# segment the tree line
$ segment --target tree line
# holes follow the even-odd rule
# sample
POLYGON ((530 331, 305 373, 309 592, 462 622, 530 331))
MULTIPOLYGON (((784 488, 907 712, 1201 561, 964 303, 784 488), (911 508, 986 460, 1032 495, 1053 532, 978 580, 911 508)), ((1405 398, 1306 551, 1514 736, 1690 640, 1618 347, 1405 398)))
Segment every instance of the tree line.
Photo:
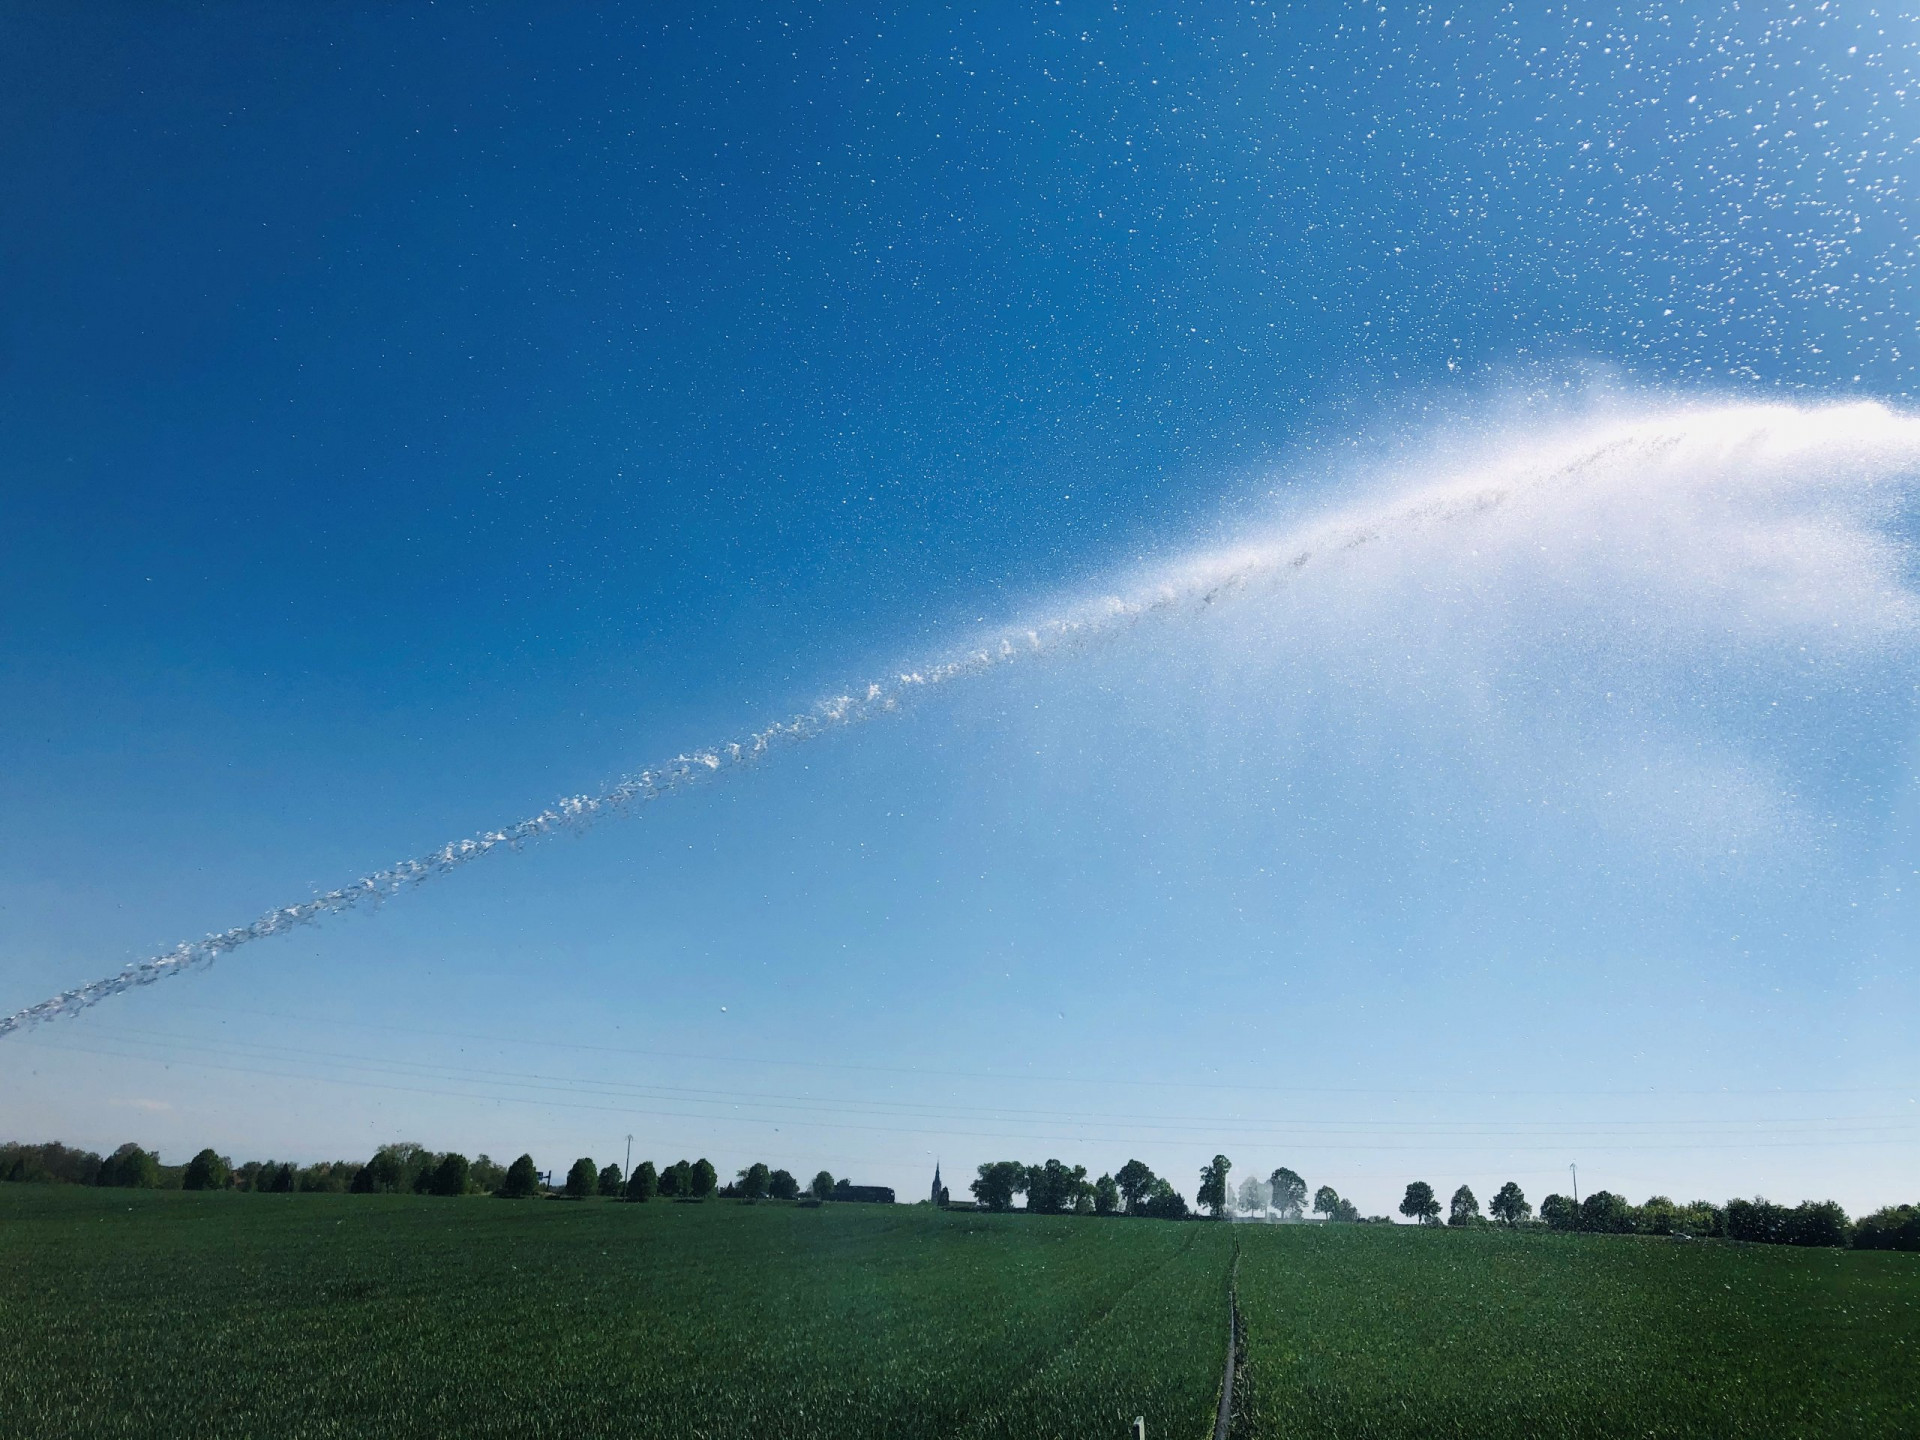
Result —
MULTIPOLYGON (((1791 1207, 1759 1199, 1733 1199, 1720 1206, 1700 1199, 1682 1204, 1657 1194, 1636 1207, 1622 1196, 1600 1189, 1579 1200, 1553 1192, 1542 1199, 1537 1219, 1519 1184, 1508 1180, 1494 1196, 1485 1216, 1471 1187, 1462 1184, 1450 1198, 1445 1224, 1453 1228, 1493 1224, 1511 1227, 1534 1226, 1568 1232, 1719 1238, 1748 1242, 1805 1246, 1920 1251, 1920 1205, 1889 1206, 1855 1220, 1835 1201, 1807 1201, 1791 1207)), ((1441 1208, 1431 1184, 1419 1180, 1408 1185, 1399 1212, 1424 1225, 1440 1225, 1441 1208)))
MULTIPOLYGON (((56 1143, 0 1143, 0 1182, 62 1183, 130 1188, 360 1194, 491 1195, 512 1199, 547 1195, 636 1201, 723 1198, 820 1202, 848 1193, 848 1183, 820 1170, 804 1188, 791 1173, 756 1161, 725 1185, 706 1158, 659 1166, 643 1160, 626 1175, 619 1164, 577 1158, 561 1184, 550 1184, 528 1153, 503 1166, 488 1156, 432 1151, 411 1141, 382 1146, 366 1162, 233 1162, 208 1147, 182 1165, 164 1165, 156 1154, 130 1142, 106 1156, 56 1143)), ((1854 1220, 1833 1200, 1786 1206, 1761 1199, 1678 1203, 1657 1194, 1638 1206, 1604 1189, 1580 1199, 1549 1193, 1537 1214, 1517 1182, 1507 1181, 1483 1211, 1470 1185, 1460 1185, 1444 1208, 1445 1227, 1499 1226, 1590 1233, 1680 1236, 1790 1245, 1920 1251, 1920 1205, 1889 1206, 1854 1220)), ((970 1188, 980 1209, 1006 1212, 1023 1196, 1026 1212, 1185 1220, 1193 1214, 1185 1197, 1138 1158, 1092 1180, 1085 1167, 1051 1159, 1035 1164, 1006 1160, 981 1164, 970 1188)), ((1310 1211, 1330 1222, 1389 1224, 1385 1216, 1366 1217, 1327 1184, 1312 1191, 1298 1173, 1286 1166, 1230 1184, 1232 1163, 1218 1154, 1199 1173, 1195 1202, 1215 1219, 1242 1217, 1300 1220, 1310 1211)), ((1421 1225, 1441 1226, 1443 1208, 1431 1183, 1409 1182, 1398 1210, 1421 1225)))
MULTIPOLYGON (((635 1201, 721 1198, 801 1200, 803 1188, 791 1173, 756 1161, 723 1186, 713 1164, 705 1158, 659 1166, 644 1160, 625 1175, 617 1162, 600 1166, 590 1157, 575 1159, 562 1184, 550 1184, 528 1153, 503 1166, 484 1153, 472 1159, 458 1152, 434 1152, 412 1141, 382 1146, 365 1162, 337 1161, 301 1166, 292 1162, 250 1161, 237 1166, 211 1148, 204 1148, 183 1165, 163 1165, 157 1154, 130 1143, 105 1156, 56 1143, 0 1143, 0 1182, 59 1183, 126 1188, 358 1194, 493 1195, 511 1199, 556 1195, 572 1199, 596 1197, 635 1201)), ((847 1186, 822 1169, 804 1190, 814 1203, 831 1199, 847 1186)))
MULTIPOLYGON (((979 1207, 992 1211, 1011 1211, 1015 1197, 1026 1196, 1026 1210, 1032 1213, 1114 1215, 1180 1220, 1192 1214, 1184 1196, 1143 1162, 1132 1158, 1116 1171, 1090 1180, 1086 1167, 1050 1159, 1034 1165, 1008 1160, 982 1163, 970 1188, 979 1207)), ((1217 1219, 1236 1213, 1269 1215, 1296 1220, 1303 1218, 1308 1199, 1306 1182, 1289 1167, 1277 1167, 1266 1179, 1250 1175, 1236 1191, 1230 1184, 1232 1161, 1218 1154, 1200 1170, 1195 1202, 1217 1219)), ((1359 1210, 1330 1187, 1322 1185, 1311 1199, 1314 1212, 1334 1221, 1361 1222, 1359 1210)))

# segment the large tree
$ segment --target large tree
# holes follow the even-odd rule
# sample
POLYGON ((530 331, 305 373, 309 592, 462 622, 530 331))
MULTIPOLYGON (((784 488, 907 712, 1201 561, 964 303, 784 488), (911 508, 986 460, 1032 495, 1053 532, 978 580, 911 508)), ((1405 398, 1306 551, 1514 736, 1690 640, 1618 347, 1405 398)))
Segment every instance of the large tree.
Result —
POLYGON ((1095 1213, 1101 1215, 1111 1215, 1120 1205, 1120 1192, 1114 1178, 1109 1174, 1102 1174, 1094 1184, 1093 1199, 1095 1213))
POLYGON ((430 1193, 437 1196, 459 1196, 465 1194, 469 1185, 471 1167, 466 1157, 456 1152, 447 1152, 439 1161, 431 1173, 430 1193))
POLYGON ((1331 1186, 1323 1185, 1314 1192, 1312 1207, 1313 1212, 1325 1216, 1330 1220, 1335 1217, 1341 1204, 1341 1198, 1331 1186))
POLYGON ((1470 1226, 1480 1221, 1481 1215, 1479 1202, 1470 1187, 1463 1183, 1451 1197, 1447 1224, 1454 1227, 1470 1226))
POLYGON ((224 1190, 231 1184, 232 1174, 231 1163, 210 1148, 204 1148, 189 1161, 182 1179, 182 1188, 186 1190, 224 1190))
POLYGON ((1437 1224, 1440 1211, 1440 1205, 1430 1184, 1423 1181, 1415 1181, 1408 1184, 1400 1209, 1400 1213, 1425 1225, 1437 1224))
POLYGON ((978 1167, 976 1179, 969 1186, 979 1203, 990 1211, 1003 1212, 1011 1209, 1014 1196, 1026 1189, 1026 1167, 1017 1161, 985 1162, 978 1167))
POLYGON ((828 1172, 823 1170, 816 1174, 809 1188, 811 1194, 816 1200, 825 1201, 831 1198, 835 1185, 834 1177, 828 1172))
POLYGON ((1027 1196, 1027 1209, 1035 1213, 1058 1214, 1074 1208, 1083 1194, 1088 1193, 1085 1166, 1068 1167, 1057 1159, 1050 1159, 1040 1164, 1024 1168, 1023 1188, 1027 1196))
POLYGON ((619 1164, 615 1162, 611 1162, 599 1171, 597 1179, 597 1193, 604 1198, 619 1198, 623 1191, 623 1178, 619 1164))
POLYGON ((1140 1213, 1151 1218, 1174 1220, 1187 1219, 1188 1207, 1184 1196, 1175 1191, 1169 1182, 1163 1178, 1155 1178, 1148 1194, 1141 1203, 1140 1213))
POLYGON ((1495 1219, 1508 1226, 1516 1226, 1531 1215, 1532 1208, 1517 1183, 1510 1180, 1503 1185, 1489 1204, 1489 1211, 1495 1219))
POLYGON ((795 1177, 786 1169, 775 1169, 769 1174, 768 1191, 772 1199, 790 1201, 797 1199, 799 1194, 799 1186, 795 1177))
POLYGON ((502 1197, 512 1199, 532 1198, 540 1194, 540 1178, 532 1157, 524 1153, 508 1167, 498 1192, 502 1197))
POLYGON ((565 1182, 565 1194, 568 1199, 583 1200, 594 1194, 597 1187, 598 1171, 594 1161, 589 1157, 579 1157, 571 1166, 565 1182))
POLYGON ((1299 1174, 1284 1166, 1275 1169, 1269 1178, 1271 1196, 1270 1203, 1284 1218, 1296 1220, 1302 1218, 1307 1196, 1307 1184, 1299 1174))
POLYGON ((101 1163, 96 1184, 103 1186, 126 1188, 156 1188, 159 1182, 159 1169, 157 1156, 132 1143, 121 1146, 101 1163))
POLYGON ((696 1198, 707 1198, 715 1192, 717 1181, 717 1174, 712 1164, 704 1157, 694 1162, 690 1172, 690 1186, 687 1193, 696 1198))
POLYGON ((1226 1212, 1229 1202, 1229 1192, 1228 1188, 1231 1163, 1226 1156, 1217 1154, 1211 1163, 1202 1167, 1196 1201, 1210 1210, 1214 1218, 1219 1219, 1226 1212))
POLYGON ((1137 1159, 1131 1159, 1115 1173, 1116 1184, 1128 1214, 1140 1213, 1142 1204, 1151 1193, 1156 1179, 1153 1171, 1143 1162, 1137 1159))
POLYGON ((771 1172, 765 1162, 755 1162, 748 1167, 738 1172, 739 1194, 750 1201, 768 1198, 771 1172))
POLYGON ((635 1167, 627 1183, 626 1198, 630 1201, 641 1202, 650 1201, 659 1191, 659 1176, 652 1161, 644 1161, 635 1167))

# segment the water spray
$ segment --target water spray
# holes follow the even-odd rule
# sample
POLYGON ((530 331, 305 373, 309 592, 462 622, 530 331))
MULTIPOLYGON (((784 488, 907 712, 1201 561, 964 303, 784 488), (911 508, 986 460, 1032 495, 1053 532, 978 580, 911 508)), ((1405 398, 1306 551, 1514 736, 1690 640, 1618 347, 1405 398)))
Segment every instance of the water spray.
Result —
POLYGON ((735 741, 682 754, 626 777, 598 794, 572 795, 513 825, 461 839, 228 930, 189 942, 1 1018, 0 1036, 81 1012, 116 994, 208 965, 242 947, 325 917, 379 905, 397 894, 503 849, 514 850, 760 764, 778 752, 892 714, 919 696, 1023 661, 1059 656, 1158 619, 1198 617, 1241 596, 1286 587, 1311 570, 1338 564, 1342 556, 1424 530, 1464 525, 1527 498, 1700 449, 1719 466, 1852 461, 1873 472, 1911 475, 1920 464, 1920 423, 1873 404, 1816 408, 1779 405, 1683 410, 1522 445, 1517 459, 1511 446, 1495 462, 1464 468, 1450 481, 1424 488, 1405 500, 1291 529, 1235 548, 1198 555, 1128 590, 1072 605, 935 663, 878 679, 735 741))

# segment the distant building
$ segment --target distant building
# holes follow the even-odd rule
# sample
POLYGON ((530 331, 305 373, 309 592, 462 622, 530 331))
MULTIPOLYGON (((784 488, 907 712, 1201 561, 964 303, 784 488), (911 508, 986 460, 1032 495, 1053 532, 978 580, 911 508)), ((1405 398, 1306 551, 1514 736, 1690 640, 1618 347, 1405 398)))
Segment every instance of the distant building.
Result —
POLYGON ((931 1200, 934 1205, 945 1208, 950 1204, 948 1189, 942 1184, 940 1168, 936 1161, 936 1170, 932 1181, 931 1200))
POLYGON ((832 1200, 844 1202, 891 1204, 895 1203, 895 1193, 891 1187, 853 1185, 843 1179, 837 1182, 831 1194, 832 1200))

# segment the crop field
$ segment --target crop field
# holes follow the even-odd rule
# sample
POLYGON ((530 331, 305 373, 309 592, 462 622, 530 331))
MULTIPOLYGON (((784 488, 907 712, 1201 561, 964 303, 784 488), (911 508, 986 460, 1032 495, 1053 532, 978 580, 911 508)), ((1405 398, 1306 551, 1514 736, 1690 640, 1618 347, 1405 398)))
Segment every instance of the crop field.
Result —
POLYGON ((1920 1255, 1676 1241, 1654 1237, 1338 1227, 1243 1227, 1238 1296, 1247 1337, 1237 1434, 1321 1440, 1331 1437, 1707 1437, 1920 1436, 1920 1255))
POLYGON ((1209 1437, 1225 1351, 1226 1293, 1236 1247, 1245 1347, 1233 1433, 1240 1437, 1885 1436, 1920 1434, 1920 1256, 1491 1231, 1236 1226, 989 1215, 905 1207, 580 1202, 140 1191, 0 1185, 0 1433, 30 1435, 402 1433, 731 1437, 1113 1437, 1144 1415, 1151 1440, 1209 1437))
POLYGON ((738 1205, 162 1192, 0 1185, 0 1432, 36 1436, 182 1433, 364 1436, 375 1433, 752 1437, 1125 1435, 1134 1415, 1146 1416, 1149 1436, 1208 1434, 1223 1364, 1229 1234, 1224 1227, 936 1212, 924 1207, 738 1205))

